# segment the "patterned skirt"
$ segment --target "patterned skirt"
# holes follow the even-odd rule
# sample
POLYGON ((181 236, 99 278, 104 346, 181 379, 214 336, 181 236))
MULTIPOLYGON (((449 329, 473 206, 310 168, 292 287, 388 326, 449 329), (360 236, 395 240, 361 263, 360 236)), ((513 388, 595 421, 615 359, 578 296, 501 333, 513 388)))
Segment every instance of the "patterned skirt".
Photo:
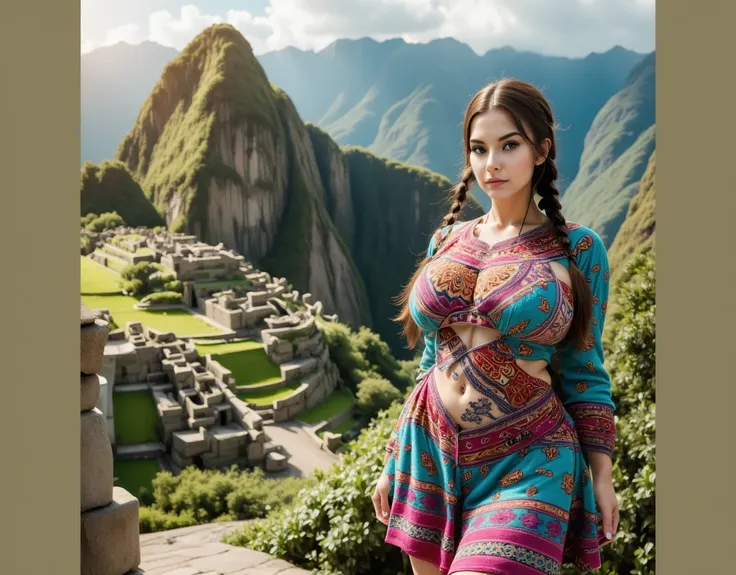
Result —
POLYGON ((551 388, 543 397, 509 415, 474 429, 460 429, 443 405, 436 388, 435 370, 431 369, 418 384, 406 402, 392 433, 385 470, 390 480, 390 518, 385 541, 398 547, 411 556, 434 563, 444 575, 466 570, 505 575, 537 574, 553 575, 559 573, 563 563, 573 563, 582 573, 600 567, 600 546, 607 542, 602 532, 601 517, 596 506, 590 473, 579 444, 573 420, 551 388))

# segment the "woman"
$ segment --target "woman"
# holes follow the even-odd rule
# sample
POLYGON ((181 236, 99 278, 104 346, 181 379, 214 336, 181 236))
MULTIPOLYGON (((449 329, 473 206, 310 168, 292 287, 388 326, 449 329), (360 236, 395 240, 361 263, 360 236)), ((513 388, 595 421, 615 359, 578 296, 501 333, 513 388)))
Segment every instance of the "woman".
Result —
POLYGON ((424 333, 425 347, 418 380, 397 421, 387 448, 385 467, 372 498, 378 518, 388 526, 386 541, 406 551, 416 574, 558 574, 563 562, 572 562, 583 572, 600 567, 600 547, 611 541, 618 525, 618 506, 611 478, 615 428, 609 376, 604 368, 601 339, 607 303, 609 274, 606 250, 595 231, 565 221, 558 198, 554 122, 549 103, 539 91, 525 82, 508 79, 486 86, 469 102, 464 121, 465 166, 460 183, 453 188, 453 207, 431 239, 426 257, 398 299, 403 308, 397 318, 412 348, 424 333), (476 221, 455 222, 473 182, 490 196, 491 210, 476 221))

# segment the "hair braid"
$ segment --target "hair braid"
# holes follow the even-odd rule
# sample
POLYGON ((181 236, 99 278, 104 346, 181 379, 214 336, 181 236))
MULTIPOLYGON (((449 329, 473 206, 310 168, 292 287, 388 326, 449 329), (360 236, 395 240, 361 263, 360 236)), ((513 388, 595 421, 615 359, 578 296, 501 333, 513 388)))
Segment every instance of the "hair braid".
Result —
POLYGON ((569 237, 567 224, 562 212, 562 207, 559 200, 559 191, 555 183, 558 175, 558 171, 553 158, 548 156, 542 166, 542 172, 536 185, 536 191, 541 198, 538 205, 553 223, 557 237, 570 264, 569 269, 571 278, 574 302, 574 311, 571 327, 565 340, 572 339, 574 344, 579 347, 584 346, 592 317, 592 295, 587 280, 577 265, 569 237))
MULTIPOLYGON (((468 164, 462 172, 460 182, 453 187, 451 192, 452 204, 449 212, 443 218, 440 230, 446 226, 451 226, 456 222, 461 211, 466 202, 470 184, 474 178, 472 167, 468 164)), ((449 234, 441 235, 435 247, 435 251, 440 246, 443 241, 449 234)))

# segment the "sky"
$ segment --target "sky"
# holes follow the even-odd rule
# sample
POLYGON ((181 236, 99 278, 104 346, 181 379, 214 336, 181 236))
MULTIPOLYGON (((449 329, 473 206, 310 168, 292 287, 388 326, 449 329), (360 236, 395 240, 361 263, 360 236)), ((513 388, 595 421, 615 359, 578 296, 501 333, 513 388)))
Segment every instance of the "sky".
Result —
POLYGON ((199 0, 81 0, 81 53, 122 41, 135 44, 148 40, 180 50, 208 25, 223 22, 232 24, 244 35, 257 55, 289 46, 318 51, 338 39, 371 37, 379 41, 399 37, 408 42, 426 42, 438 38, 451 37, 467 44, 481 55, 490 49, 508 46, 518 49, 569 57, 582 57, 592 52, 604 52, 617 44, 644 54, 655 49, 655 0, 199 0))

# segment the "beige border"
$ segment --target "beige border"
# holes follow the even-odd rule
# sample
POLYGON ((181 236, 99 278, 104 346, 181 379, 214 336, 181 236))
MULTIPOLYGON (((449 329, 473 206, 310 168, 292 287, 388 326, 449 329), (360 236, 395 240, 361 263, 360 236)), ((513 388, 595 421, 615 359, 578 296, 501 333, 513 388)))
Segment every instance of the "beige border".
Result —
POLYGON ((733 333, 734 322, 733 285, 725 280, 734 260, 733 112, 732 61, 736 4, 722 0, 657 2, 657 253, 657 493, 657 574, 732 573, 735 526, 733 458, 736 433, 733 428, 736 399, 732 360, 736 355, 733 333))
POLYGON ((0 108, 3 149, 0 159, 3 180, 2 239, 3 251, 2 292, 3 360, 2 469, 3 523, 1 572, 22 574, 79 574, 80 536, 80 505, 79 254, 79 97, 80 10, 77 2, 10 2, 3 9, 0 59, 2 63, 3 104, 0 108))

